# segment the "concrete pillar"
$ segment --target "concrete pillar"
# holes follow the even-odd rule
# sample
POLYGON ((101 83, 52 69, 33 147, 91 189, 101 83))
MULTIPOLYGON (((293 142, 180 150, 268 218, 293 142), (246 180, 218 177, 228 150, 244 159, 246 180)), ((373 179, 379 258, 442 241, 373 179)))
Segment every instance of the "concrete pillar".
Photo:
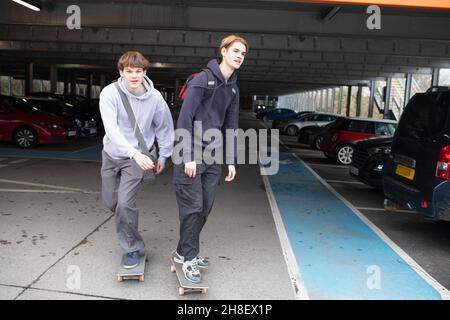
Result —
POLYGON ((431 86, 438 86, 439 84, 439 75, 440 69, 438 68, 434 68, 432 72, 432 75, 431 86))
POLYGON ((77 72, 75 70, 71 70, 70 73, 70 94, 73 95, 77 94, 76 89, 76 82, 77 72))
POLYGON ((405 92, 403 108, 407 104, 411 97, 412 81, 412 74, 408 74, 406 75, 405 92))
POLYGON ((352 95, 352 86, 348 86, 347 105, 346 103, 347 110, 346 108, 346 115, 347 117, 350 116, 351 97, 352 95))
POLYGON ((57 70, 56 66, 52 65, 51 67, 50 65, 50 91, 54 93, 57 92, 57 74, 58 70, 57 70))
POLYGON ((376 83, 375 81, 370 81, 370 93, 369 104, 368 117, 371 118, 373 117, 373 113, 374 103, 375 97, 376 83))
POLYGON ((391 78, 387 78, 386 83, 386 90, 384 108, 384 113, 383 118, 386 119, 390 119, 390 106, 391 90, 392 80, 391 78))
POLYGON ((33 80, 34 64, 33 62, 27 59, 25 62, 25 89, 24 87, 25 95, 29 95, 33 90, 33 80))
POLYGON ((356 117, 360 117, 361 115, 361 109, 362 95, 362 91, 363 87, 360 85, 358 85, 357 98, 356 104, 357 102, 356 109, 356 117))
POLYGON ((342 85, 339 89, 338 104, 338 112, 336 113, 341 114, 342 110, 342 102, 343 92, 343 88, 342 85))
POLYGON ((106 85, 106 78, 105 74, 101 74, 100 77, 100 88, 103 89, 106 85))
POLYGON ((67 70, 65 70, 64 75, 64 94, 69 94, 69 74, 67 70))
POLYGON ((336 88, 332 88, 332 92, 331 107, 331 113, 334 113, 335 111, 335 94, 336 88))
POLYGON ((322 112, 323 108, 323 89, 321 89, 320 92, 320 104, 319 109, 320 107, 319 111, 322 112))
POLYGON ((86 95, 89 100, 92 99, 92 95, 93 79, 93 74, 91 73, 89 73, 88 77, 87 88, 86 95))

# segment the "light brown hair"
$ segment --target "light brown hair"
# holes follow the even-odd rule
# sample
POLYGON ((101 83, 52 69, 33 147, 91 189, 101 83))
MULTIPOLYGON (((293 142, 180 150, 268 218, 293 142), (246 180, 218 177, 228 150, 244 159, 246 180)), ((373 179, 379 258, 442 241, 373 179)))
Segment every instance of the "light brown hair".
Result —
POLYGON ((249 46, 246 40, 242 37, 235 35, 230 35, 222 39, 219 49, 219 52, 221 52, 222 48, 224 48, 228 49, 228 47, 232 45, 235 42, 239 42, 243 44, 246 48, 247 53, 249 49, 249 46))
POLYGON ((120 71, 123 71, 125 67, 137 68, 141 68, 145 70, 149 68, 150 63, 149 62, 140 52, 136 51, 128 51, 122 55, 118 61, 117 66, 120 71))

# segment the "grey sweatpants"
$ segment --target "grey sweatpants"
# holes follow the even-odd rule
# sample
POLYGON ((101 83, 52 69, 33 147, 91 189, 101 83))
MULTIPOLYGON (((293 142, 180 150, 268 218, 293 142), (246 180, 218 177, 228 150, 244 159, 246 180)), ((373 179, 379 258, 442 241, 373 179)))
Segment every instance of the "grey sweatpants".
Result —
POLYGON ((144 249, 145 245, 143 240, 138 231, 139 212, 136 205, 137 194, 139 189, 139 186, 143 178, 143 171, 133 159, 113 159, 104 151, 102 151, 102 166, 101 170, 102 184, 102 199, 105 205, 115 213, 116 228, 119 244, 125 253, 131 252, 144 249))
POLYGON ((195 178, 189 178, 184 172, 184 164, 178 165, 174 165, 174 180, 177 202, 179 210, 180 228, 180 239, 178 244, 177 251, 180 255, 184 256, 185 260, 191 260, 199 254, 199 237, 208 216, 211 211, 214 201, 217 187, 220 181, 221 175, 221 165, 217 164, 207 165, 203 163, 197 165, 196 174, 195 178))

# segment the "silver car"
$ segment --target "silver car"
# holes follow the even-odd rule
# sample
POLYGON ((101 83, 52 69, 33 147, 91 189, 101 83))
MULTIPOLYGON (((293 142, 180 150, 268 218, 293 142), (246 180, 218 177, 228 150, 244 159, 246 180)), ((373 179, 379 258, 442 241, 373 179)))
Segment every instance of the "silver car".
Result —
POLYGON ((299 119, 286 123, 281 129, 282 131, 287 133, 289 136, 293 136, 297 135, 300 129, 307 126, 315 125, 319 126, 323 126, 335 120, 339 115, 327 113, 314 113, 305 116, 299 119))

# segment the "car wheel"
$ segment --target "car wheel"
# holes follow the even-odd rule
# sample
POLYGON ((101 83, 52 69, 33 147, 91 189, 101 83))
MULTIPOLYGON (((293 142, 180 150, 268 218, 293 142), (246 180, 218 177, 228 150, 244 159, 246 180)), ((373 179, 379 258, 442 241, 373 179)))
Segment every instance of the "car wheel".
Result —
POLYGON ((324 136, 320 136, 316 138, 313 143, 312 146, 315 149, 320 150, 320 144, 322 143, 323 137, 324 136))
POLYGON ((354 150, 352 146, 350 145, 343 145, 339 147, 337 151, 337 160, 340 164, 347 165, 351 164, 352 162, 353 150, 354 150))
POLYGON ((34 147, 37 145, 38 141, 37 133, 36 132, 33 128, 29 127, 20 127, 15 130, 13 137, 13 139, 16 144, 17 145, 22 148, 29 148, 34 147))
POLYGON ((291 136, 296 136, 298 133, 298 128, 295 126, 288 126, 286 130, 288 135, 291 136))

